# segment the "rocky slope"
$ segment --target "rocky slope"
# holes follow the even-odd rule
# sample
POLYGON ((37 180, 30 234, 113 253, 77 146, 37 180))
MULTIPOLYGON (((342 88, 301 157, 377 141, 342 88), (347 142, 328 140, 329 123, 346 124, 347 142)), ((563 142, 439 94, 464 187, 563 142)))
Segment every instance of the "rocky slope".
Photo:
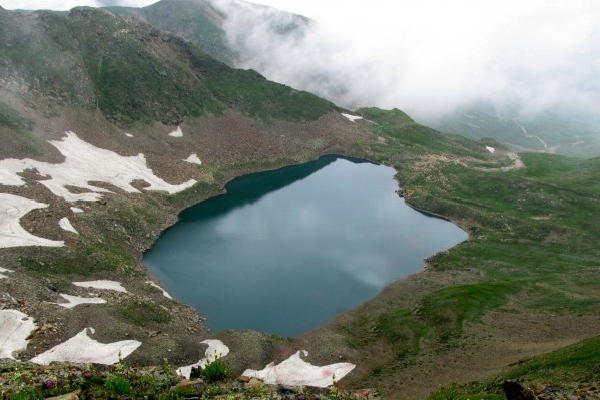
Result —
MULTIPOLYGON (((12 355, 25 361, 90 327, 96 330, 90 337, 103 343, 132 339, 143 343, 127 360, 135 364, 158 364, 165 356, 176 366, 196 361, 204 350, 198 342, 210 336, 193 310, 165 296, 141 263, 142 254, 164 229, 175 222, 177 213, 187 206, 222 191, 226 181, 239 174, 307 160, 324 153, 345 152, 355 140, 372 140, 375 135, 345 118, 334 105, 315 96, 267 81, 253 71, 236 71, 213 59, 182 39, 163 32, 139 20, 93 9, 81 8, 64 15, 47 12, 14 12, 0 9, 0 135, 3 145, 0 150, 1 190, 4 197, 0 259, 4 274, 0 282, 0 309, 16 309, 34 319, 37 326, 26 349, 12 355), (120 282, 125 291, 75 286, 73 282, 108 281, 120 282), (106 300, 105 304, 81 304, 68 309, 56 303, 66 303, 64 295, 106 300)), ((256 337, 257 350, 248 349, 244 367, 262 367, 269 359, 267 340, 256 337)))

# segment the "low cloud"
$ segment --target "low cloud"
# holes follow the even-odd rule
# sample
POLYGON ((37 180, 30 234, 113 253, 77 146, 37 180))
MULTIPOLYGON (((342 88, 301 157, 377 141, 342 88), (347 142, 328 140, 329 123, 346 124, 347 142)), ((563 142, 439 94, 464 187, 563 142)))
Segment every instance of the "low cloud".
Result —
POLYGON ((349 108, 372 105, 387 108, 399 107, 418 118, 431 118, 450 113, 459 107, 477 101, 488 101, 500 108, 517 106, 524 116, 557 109, 572 113, 593 114, 600 112, 600 7, 596 1, 531 0, 527 2, 512 0, 485 2, 470 0, 439 1, 425 0, 420 2, 376 0, 358 7, 348 4, 343 8, 313 8, 309 14, 319 21, 309 25, 302 34, 276 34, 292 21, 288 15, 230 0, 212 0, 215 6, 227 14, 224 28, 232 45, 245 51, 248 56, 240 61, 239 67, 256 69, 270 79, 313 92, 349 108))
MULTIPOLYGON (((279 0, 256 0, 262 3, 307 15, 315 20, 302 30, 288 31, 290 24, 304 24, 297 18, 267 7, 256 7, 239 0, 208 0, 227 15, 224 27, 232 46, 241 50, 245 57, 239 60, 238 67, 255 69, 270 79, 313 92, 351 109, 363 106, 397 107, 420 119, 436 118, 477 101, 485 101, 501 108, 518 109, 524 118, 548 110, 591 116, 600 114, 600 4, 595 0, 501 0, 444 0, 372 0, 367 3, 348 0, 341 7, 338 2, 279 0)), ((65 11, 77 5, 99 6, 116 5, 139 7, 150 5, 157 0, 52 0, 43 2, 42 7, 65 11)), ((5 8, 37 9, 42 2, 38 0, 0 0, 0 5, 5 8)))

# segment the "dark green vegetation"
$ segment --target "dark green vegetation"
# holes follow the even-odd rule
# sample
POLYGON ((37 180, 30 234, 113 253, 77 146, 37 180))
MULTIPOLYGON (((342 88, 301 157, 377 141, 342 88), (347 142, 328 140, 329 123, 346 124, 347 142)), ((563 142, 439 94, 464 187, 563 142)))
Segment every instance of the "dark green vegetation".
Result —
POLYGON ((31 130, 32 125, 32 121, 27 120, 26 118, 22 116, 15 110, 5 103, 0 100, 0 125, 18 132, 21 133, 31 130))
POLYGON ((205 365, 204 368, 192 368, 190 378, 202 378, 208 382, 212 383, 220 381, 223 381, 232 375, 230 368, 218 357, 205 365))

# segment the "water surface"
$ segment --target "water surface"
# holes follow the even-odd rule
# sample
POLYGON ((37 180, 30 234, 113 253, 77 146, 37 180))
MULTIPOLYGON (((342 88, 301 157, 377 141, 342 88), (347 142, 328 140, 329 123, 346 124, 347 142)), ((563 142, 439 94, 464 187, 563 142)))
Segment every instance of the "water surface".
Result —
POLYGON ((197 309, 212 329, 252 329, 287 336, 296 336, 331 320, 339 313, 354 308, 377 295, 386 285, 409 274, 422 270, 425 258, 465 240, 468 234, 449 222, 422 214, 405 205, 403 199, 396 194, 399 185, 394 179, 395 169, 360 161, 329 156, 310 163, 236 178, 226 186, 228 193, 210 199, 186 210, 180 216, 180 222, 163 234, 144 258, 144 263, 163 283, 167 291, 173 296, 197 309))

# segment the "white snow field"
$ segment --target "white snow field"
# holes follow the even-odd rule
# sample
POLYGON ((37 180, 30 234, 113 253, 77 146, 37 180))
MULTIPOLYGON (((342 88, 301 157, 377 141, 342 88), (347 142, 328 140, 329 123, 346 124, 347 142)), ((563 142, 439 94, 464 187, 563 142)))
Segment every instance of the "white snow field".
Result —
POLYGON ((145 156, 141 153, 136 156, 122 156, 112 151, 96 147, 78 138, 76 134, 69 131, 62 140, 50 141, 65 157, 65 162, 58 164, 54 164, 28 159, 5 159, 0 161, 0 183, 6 185, 20 186, 25 185, 25 181, 17 174, 29 169, 35 169, 40 174, 50 178, 38 181, 53 193, 69 202, 86 201, 98 201, 102 193, 111 192, 107 189, 95 186, 88 182, 94 181, 108 182, 132 194, 141 192, 130 184, 137 179, 146 181, 149 185, 146 190, 166 191, 171 194, 181 191, 193 185, 197 181, 192 179, 178 185, 172 185, 157 177, 146 164, 145 156), (84 193, 73 193, 68 190, 68 185, 90 190, 84 193))
MULTIPOLYGON (((249 369, 243 372, 242 376, 254 377, 262 380, 264 383, 274 385, 300 386, 327 387, 332 385, 334 381, 338 381, 344 377, 355 368, 355 365, 350 363, 340 363, 323 366, 315 366, 301 359, 300 354, 300 350, 276 366, 273 362, 269 364, 261 371, 249 369)), ((309 354, 305 351, 302 351, 305 357, 309 354)))
POLYGON ((345 113, 343 113, 341 114, 352 122, 355 122, 356 120, 363 119, 363 117, 361 116, 357 116, 345 113))
POLYGON ((196 153, 192 153, 189 157, 183 160, 187 162, 196 164, 201 165, 201 161, 197 154, 196 153))
POLYGON ((179 125, 176 130, 171 131, 169 134, 169 136, 174 137, 182 137, 183 135, 183 133, 179 125))
POLYGON ((6 193, 0 193, 0 248, 7 248, 23 246, 35 246, 58 247, 64 246, 64 241, 55 241, 42 238, 33 235, 22 228, 19 222, 20 218, 35 209, 46 208, 46 204, 39 203, 23 197, 6 193))
POLYGON ((71 232, 75 234, 79 234, 79 232, 73 227, 71 223, 67 217, 63 217, 59 222, 59 225, 63 230, 71 232))
POLYGON ((115 281, 107 280, 98 280, 94 281, 71 282, 75 285, 81 287, 98 289, 103 290, 111 290, 120 292, 125 293, 129 292, 123 287, 121 283, 115 281))
POLYGON ((119 353, 123 360, 139 347, 142 343, 135 340, 127 340, 105 344, 99 342, 87 336, 88 329, 92 334, 96 331, 92 328, 86 328, 70 339, 35 357, 29 361, 37 364, 48 365, 53 361, 79 363, 83 364, 94 363, 109 365, 116 364, 119 360, 119 353))
POLYGON ((17 310, 0 310, 0 359, 5 358, 14 359, 13 352, 23 350, 27 347, 29 340, 27 340, 31 333, 37 328, 33 318, 29 317, 25 314, 17 310))
POLYGON ((78 305, 83 304, 103 304, 107 302, 107 301, 101 298, 97 297, 88 297, 90 298, 69 295, 60 293, 59 295, 69 302, 67 303, 51 303, 67 308, 72 308, 78 305))

